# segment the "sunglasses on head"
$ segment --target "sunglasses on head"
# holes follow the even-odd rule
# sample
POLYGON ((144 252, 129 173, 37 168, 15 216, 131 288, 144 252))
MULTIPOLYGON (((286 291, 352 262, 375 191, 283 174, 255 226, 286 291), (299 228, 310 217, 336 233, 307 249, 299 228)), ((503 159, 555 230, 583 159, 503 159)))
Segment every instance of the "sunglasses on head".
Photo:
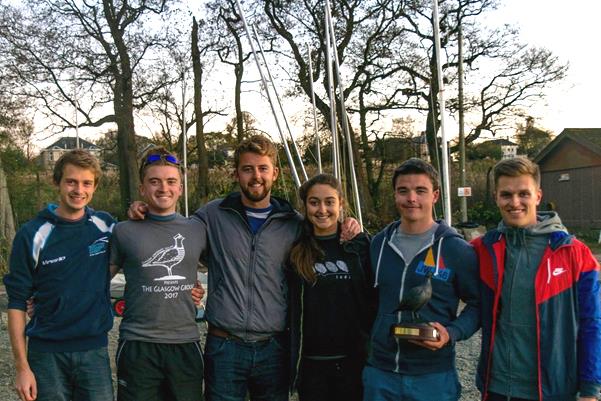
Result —
POLYGON ((155 163, 161 160, 163 160, 169 163, 179 166, 180 162, 179 161, 175 156, 167 154, 152 154, 147 156, 145 161, 147 165, 155 163))

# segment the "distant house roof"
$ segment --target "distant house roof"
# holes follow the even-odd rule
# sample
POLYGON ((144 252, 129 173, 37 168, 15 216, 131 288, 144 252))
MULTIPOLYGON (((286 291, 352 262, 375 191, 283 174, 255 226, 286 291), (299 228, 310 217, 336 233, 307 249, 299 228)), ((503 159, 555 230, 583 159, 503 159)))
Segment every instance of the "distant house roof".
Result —
MULTIPOLYGON (((76 137, 62 137, 54 143, 45 148, 45 150, 60 149, 76 149, 76 137)), ((79 137, 79 144, 80 148, 97 150, 99 147, 90 142, 83 139, 79 137)))
POLYGON ((496 139, 492 140, 489 140, 482 143, 489 143, 494 144, 500 146, 518 146, 517 144, 510 141, 506 139, 496 139))
POLYGON ((570 139, 579 144, 585 147, 591 151, 600 155, 601 157, 601 128, 565 128, 557 137, 544 148, 539 153, 533 160, 538 163, 551 153, 559 144, 568 139, 570 139))

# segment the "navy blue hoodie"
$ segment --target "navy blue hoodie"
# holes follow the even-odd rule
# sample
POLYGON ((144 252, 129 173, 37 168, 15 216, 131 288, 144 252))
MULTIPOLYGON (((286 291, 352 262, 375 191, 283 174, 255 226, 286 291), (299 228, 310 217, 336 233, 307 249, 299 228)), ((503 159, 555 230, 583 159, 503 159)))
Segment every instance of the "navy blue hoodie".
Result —
POLYGON ((113 320, 110 303, 109 286, 110 277, 108 265, 109 258, 108 245, 114 221, 109 214, 86 208, 84 217, 76 221, 67 221, 54 214, 57 205, 51 205, 39 213, 36 218, 26 223, 17 233, 13 242, 9 265, 11 271, 3 278, 8 296, 8 309, 26 310, 26 300, 33 296, 35 300, 35 314, 26 326, 26 334, 29 338, 28 348, 40 352, 75 352, 99 348, 107 345, 107 333, 112 328, 113 320))
POLYGON ((455 342, 469 338, 480 327, 479 312, 479 282, 476 257, 472 246, 463 240, 457 232, 443 221, 438 221, 439 225, 430 243, 418 252, 408 267, 401 252, 390 240, 393 234, 399 227, 400 220, 392 223, 374 237, 370 249, 371 263, 379 296, 378 312, 372 329, 370 353, 368 359, 368 364, 380 369, 407 375, 418 375, 446 371, 454 368, 455 342), (421 319, 427 322, 439 322, 448 330, 450 338, 449 344, 439 350, 434 351, 394 338, 391 332, 392 325, 409 320, 411 312, 395 312, 404 293, 411 288, 424 282, 429 271, 433 273, 432 281, 433 293, 432 298, 419 312, 421 319), (465 309, 457 316, 460 299, 466 303, 465 309))

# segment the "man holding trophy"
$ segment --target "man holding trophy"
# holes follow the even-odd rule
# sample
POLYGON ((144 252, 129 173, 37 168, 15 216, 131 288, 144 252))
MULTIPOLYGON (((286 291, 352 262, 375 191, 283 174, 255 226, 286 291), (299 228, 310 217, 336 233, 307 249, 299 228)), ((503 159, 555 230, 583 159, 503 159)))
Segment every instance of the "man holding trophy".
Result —
POLYGON ((413 158, 404 162, 395 170, 392 181, 396 206, 401 219, 392 223, 374 237, 370 248, 372 266, 379 297, 378 311, 372 332, 371 345, 367 365, 363 372, 364 400, 375 401, 423 400, 456 401, 460 398, 461 389, 455 367, 455 342, 469 338, 479 327, 479 285, 477 261, 473 248, 452 228, 443 221, 434 221, 433 208, 440 195, 438 174, 431 165, 419 159, 413 158), (460 299, 467 305, 457 316, 460 299))

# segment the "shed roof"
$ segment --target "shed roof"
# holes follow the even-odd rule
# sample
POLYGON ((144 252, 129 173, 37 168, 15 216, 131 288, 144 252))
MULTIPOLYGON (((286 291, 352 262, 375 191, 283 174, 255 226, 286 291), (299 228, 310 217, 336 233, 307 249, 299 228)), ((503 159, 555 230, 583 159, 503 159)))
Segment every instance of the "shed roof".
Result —
POLYGON ((539 163, 544 159, 565 140, 570 139, 586 147, 590 150, 601 155, 601 128, 566 128, 544 148, 540 151, 534 159, 535 163, 539 163))

